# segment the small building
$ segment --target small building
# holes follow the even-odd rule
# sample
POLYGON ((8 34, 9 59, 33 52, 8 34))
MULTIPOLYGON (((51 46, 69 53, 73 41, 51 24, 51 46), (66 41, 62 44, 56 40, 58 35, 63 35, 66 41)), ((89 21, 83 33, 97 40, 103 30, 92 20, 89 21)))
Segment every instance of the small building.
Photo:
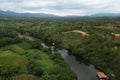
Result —
POLYGON ((97 72, 97 77, 98 75, 99 80, 109 80, 109 78, 105 73, 101 72, 97 72))

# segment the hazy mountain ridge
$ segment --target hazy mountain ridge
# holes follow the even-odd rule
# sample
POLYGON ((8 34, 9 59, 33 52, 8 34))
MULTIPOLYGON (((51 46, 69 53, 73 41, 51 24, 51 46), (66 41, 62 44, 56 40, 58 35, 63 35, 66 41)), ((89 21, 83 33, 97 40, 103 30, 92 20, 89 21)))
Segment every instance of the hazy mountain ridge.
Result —
POLYGON ((120 13, 97 13, 99 14, 90 15, 93 17, 105 17, 103 16, 110 17, 115 17, 120 16, 120 13))
POLYGON ((18 13, 10 11, 4 11, 0 10, 0 16, 6 16, 15 17, 13 16, 18 17, 56 17, 58 16, 50 14, 38 13, 18 13))
MULTIPOLYGON (((4 16, 2 17, 6 16, 13 17, 62 17, 60 16, 55 15, 51 14, 39 13, 18 13, 10 11, 4 11, 0 10, 0 16, 4 16)), ((97 13, 99 14, 95 14, 87 16, 78 16, 77 15, 75 16, 70 15, 72 16, 63 16, 66 17, 72 17, 70 18, 75 17, 116 17, 120 16, 120 13, 97 13)))

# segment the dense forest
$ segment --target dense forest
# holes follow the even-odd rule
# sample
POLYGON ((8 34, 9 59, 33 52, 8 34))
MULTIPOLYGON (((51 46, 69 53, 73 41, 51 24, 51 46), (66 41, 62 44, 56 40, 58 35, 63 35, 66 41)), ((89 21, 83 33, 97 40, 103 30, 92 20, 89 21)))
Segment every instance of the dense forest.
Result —
POLYGON ((18 36, 20 30, 20 32, 25 29, 29 27, 30 31, 34 23, 34 19, 30 19, 30 21, 26 19, 22 19, 14 18, 12 20, 6 19, 1 19, 0 22, 0 80, 77 80, 76 76, 75 75, 71 70, 67 63, 66 64, 63 58, 62 58, 60 54, 56 52, 57 53, 52 54, 50 49, 48 48, 44 48, 41 44, 41 40, 39 39, 35 39, 34 41, 24 38, 24 37, 22 38, 18 36), (68 75, 70 76, 67 76, 68 75))
POLYGON ((16 17, 12 18, 1 18, 0 21, 0 77, 3 78, 20 78, 20 79, 24 78, 33 80, 76 80, 76 78, 75 74, 71 71, 70 67, 66 64, 64 60, 58 52, 54 54, 51 53, 50 49, 42 47, 41 43, 43 42, 50 46, 54 43, 56 48, 64 48, 68 50, 70 55, 74 55, 77 59, 81 58, 84 62, 89 64, 90 63, 96 66, 96 68, 106 73, 111 79, 112 80, 119 80, 120 78, 120 46, 120 18, 110 18, 106 17, 96 18, 19 18, 16 17), (18 34, 35 37, 37 39, 33 41, 23 38, 19 38, 18 34))

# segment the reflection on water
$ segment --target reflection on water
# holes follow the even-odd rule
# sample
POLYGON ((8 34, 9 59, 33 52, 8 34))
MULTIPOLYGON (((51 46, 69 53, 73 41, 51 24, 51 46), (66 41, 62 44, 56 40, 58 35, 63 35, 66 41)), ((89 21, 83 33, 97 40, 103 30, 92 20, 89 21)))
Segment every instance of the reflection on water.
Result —
MULTIPOLYGON (((72 70, 76 75, 78 79, 79 80, 98 80, 96 75, 97 69, 95 69, 93 65, 89 64, 91 65, 86 65, 83 63, 78 63, 80 62, 76 60, 75 56, 71 55, 69 55, 67 50, 63 49, 62 50, 58 50, 58 51, 64 59, 68 64, 72 70)), ((33 41, 36 39, 30 36, 27 36, 19 34, 17 35, 21 38, 29 39, 29 40, 33 41)), ((49 48, 49 46, 48 46, 43 43, 41 45, 46 48, 49 48)), ((56 47, 51 47, 51 50, 54 51, 54 48, 56 47)))
POLYGON ((69 65, 72 70, 77 76, 78 80, 98 80, 96 74, 97 70, 95 69, 93 65, 89 64, 91 65, 85 65, 84 63, 80 63, 76 60, 75 56, 69 55, 67 50, 62 49, 64 50, 59 50, 60 53, 64 59, 69 65))

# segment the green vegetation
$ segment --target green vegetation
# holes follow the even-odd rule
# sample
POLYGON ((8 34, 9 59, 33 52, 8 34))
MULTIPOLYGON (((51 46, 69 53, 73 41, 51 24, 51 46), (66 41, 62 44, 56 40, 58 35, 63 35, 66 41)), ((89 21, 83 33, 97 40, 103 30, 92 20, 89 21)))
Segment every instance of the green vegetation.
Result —
MULTIPOLYGON (((18 21, 13 19, 13 20, 4 21, 0 23, 1 24, 0 27, 1 32, 0 33, 0 79, 5 80, 15 80, 13 79, 20 80, 24 80, 22 79, 31 80, 76 80, 76 77, 69 67, 64 61, 59 53, 52 54, 50 50, 51 49, 43 48, 41 44, 41 40, 40 39, 36 39, 32 40, 28 38, 23 38, 18 36, 19 30, 20 32, 23 30, 22 34, 23 32, 24 34, 24 28, 27 28, 34 24, 36 23, 33 23, 22 20, 23 21, 19 20, 18 21), (67 76, 68 75, 70 76, 67 76)), ((27 33, 25 33, 25 35, 30 35, 27 33)))
MULTIPOLYGON (((24 62, 26 62, 25 57, 18 55, 10 51, 4 51, 0 53, 0 63, 3 65, 8 65, 12 66, 13 65, 18 65, 16 66, 23 65, 20 67, 24 67, 26 63, 24 62), (11 63, 9 63, 10 60, 11 63), (7 61, 4 61, 5 60, 7 61), (24 61, 21 61, 22 60, 24 61), (16 61, 16 62, 15 63, 15 61, 16 61)), ((24 69, 23 71, 25 71, 24 69)))
MULTIPOLYGON (((21 75, 33 75, 36 79, 40 78, 42 80, 76 80, 75 76, 72 72, 68 66, 61 57, 59 53, 51 54, 50 50, 45 48, 42 48, 41 43, 41 41, 51 46, 54 41, 56 47, 60 48, 64 48, 68 49, 70 54, 74 55, 78 58, 82 58, 86 62, 94 64, 97 68, 109 75, 112 80, 119 80, 120 78, 120 66, 120 61, 119 63, 120 57, 120 37, 118 36, 113 35, 113 33, 115 34, 119 34, 120 32, 120 18, 80 18, 82 19, 76 18, 69 18, 71 19, 63 18, 64 19, 59 18, 59 19, 55 18, 51 19, 47 18, 10 18, 12 19, 6 18, 8 19, 1 19, 0 22, 0 57, 2 60, 2 55, 3 53, 9 57, 10 54, 13 55, 13 54, 21 58, 25 58, 26 59, 22 59, 25 60, 24 64, 19 65, 15 64, 15 62, 18 63, 17 60, 13 62, 15 65, 12 67, 21 67, 20 71, 17 71, 18 76, 21 75), (18 33, 23 34, 27 36, 32 36, 37 39, 35 41, 31 41, 27 39, 18 37, 18 33), (74 30, 82 31, 84 32, 88 34, 89 35, 83 35, 82 33, 78 33, 72 32, 74 30), (20 72, 24 69, 20 66, 22 65, 27 66, 26 72, 22 73, 20 72), (71 76, 66 76, 69 75, 71 76)), ((7 67, 1 64, 8 64, 9 67, 9 63, 6 61, 3 62, 1 59, 1 61, 0 65, 4 67, 7 67)), ((17 77, 12 74, 15 74, 15 72, 11 72, 10 76, 15 77, 17 77)), ((23 61, 20 59, 21 63, 23 61)), ((10 57, 14 57, 15 56, 10 56, 10 57)))
POLYGON ((17 74, 21 72, 27 72, 26 63, 27 63, 27 59, 23 56, 18 55, 13 52, 9 51, 2 51, 4 52, 0 52, 0 75, 3 77, 8 77, 10 75, 17 74))

